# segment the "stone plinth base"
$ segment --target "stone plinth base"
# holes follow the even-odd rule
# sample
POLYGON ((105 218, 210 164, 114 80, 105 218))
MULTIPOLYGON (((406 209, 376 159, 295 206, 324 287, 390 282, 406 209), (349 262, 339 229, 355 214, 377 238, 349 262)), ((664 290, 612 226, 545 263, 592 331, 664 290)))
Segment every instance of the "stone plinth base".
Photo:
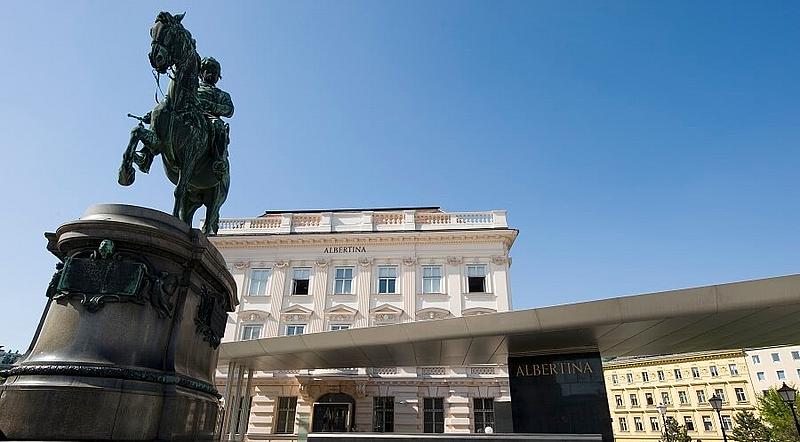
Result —
POLYGON ((219 395, 213 386, 218 347, 228 315, 236 303, 235 284, 216 248, 200 233, 165 213, 133 206, 99 205, 89 208, 81 219, 63 225, 53 234, 48 234, 48 249, 62 261, 47 290, 47 306, 28 352, 17 365, 3 373, 9 378, 0 390, 0 431, 3 438, 21 440, 107 440, 130 441, 159 440, 213 440, 219 412, 219 395))

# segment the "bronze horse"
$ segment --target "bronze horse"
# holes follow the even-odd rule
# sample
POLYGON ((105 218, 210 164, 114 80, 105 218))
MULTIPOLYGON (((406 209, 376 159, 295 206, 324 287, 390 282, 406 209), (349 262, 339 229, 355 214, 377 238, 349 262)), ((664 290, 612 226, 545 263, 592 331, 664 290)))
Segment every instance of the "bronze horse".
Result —
POLYGON ((152 40, 149 58, 152 68, 161 75, 173 68, 165 98, 131 130, 131 137, 120 168, 118 182, 125 187, 132 184, 135 178, 134 162, 143 173, 147 173, 154 156, 160 154, 168 179, 175 184, 173 215, 191 226, 193 215, 202 204, 206 207, 206 220, 202 229, 205 234, 215 234, 218 229, 220 208, 226 199, 230 182, 227 154, 222 160, 224 164, 224 173, 214 169, 210 143, 210 126, 198 104, 197 95, 200 58, 196 50, 195 41, 188 30, 181 24, 184 14, 171 15, 160 11, 150 32, 152 40), (144 146, 142 150, 135 151, 140 140, 144 146), (149 129, 142 124, 149 123, 149 129))

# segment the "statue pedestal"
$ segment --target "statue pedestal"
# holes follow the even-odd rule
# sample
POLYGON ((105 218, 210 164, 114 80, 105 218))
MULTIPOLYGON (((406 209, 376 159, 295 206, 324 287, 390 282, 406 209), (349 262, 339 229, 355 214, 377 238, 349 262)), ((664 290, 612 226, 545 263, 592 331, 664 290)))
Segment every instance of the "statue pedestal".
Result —
POLYGON ((201 232, 162 212, 128 205, 98 205, 90 207, 79 220, 62 225, 55 234, 48 234, 48 249, 65 263, 54 276, 47 293, 49 300, 28 353, 7 373, 8 379, 0 388, 0 436, 10 439, 35 440, 117 440, 134 441, 157 440, 213 440, 219 412, 219 396, 213 385, 219 344, 228 314, 237 303, 235 283, 218 251, 201 232))

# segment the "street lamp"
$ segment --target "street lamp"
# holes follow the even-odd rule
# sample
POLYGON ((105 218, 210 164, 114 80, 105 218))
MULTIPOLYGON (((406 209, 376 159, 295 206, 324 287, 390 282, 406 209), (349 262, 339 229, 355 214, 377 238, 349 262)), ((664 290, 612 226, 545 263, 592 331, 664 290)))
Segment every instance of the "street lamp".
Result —
POLYGON ((722 430, 723 438, 724 442, 727 442, 727 438, 725 430, 725 426, 722 420, 721 414, 722 404, 722 399, 715 393, 712 397, 708 399, 708 401, 712 408, 717 412, 720 424, 722 430))
POLYGON ((784 403, 788 405, 792 412, 796 428, 800 435, 800 423, 798 423, 798 420, 794 405, 796 397, 796 390, 786 385, 785 381, 781 388, 777 390, 777 391, 784 403))
POLYGON ((664 403, 659 403, 656 407, 658 411, 662 418, 663 425, 663 429, 662 434, 666 435, 667 428, 666 421, 666 417, 667 405, 663 404, 664 403))

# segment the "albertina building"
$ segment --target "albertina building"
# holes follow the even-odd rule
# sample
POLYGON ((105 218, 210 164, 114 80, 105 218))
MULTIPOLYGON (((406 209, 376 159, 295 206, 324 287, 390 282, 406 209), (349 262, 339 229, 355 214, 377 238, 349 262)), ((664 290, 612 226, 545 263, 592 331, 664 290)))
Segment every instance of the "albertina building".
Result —
MULTIPOLYGON (((505 210, 449 214, 435 207, 269 212, 254 218, 221 220, 219 234, 211 239, 222 253, 238 285, 240 303, 235 314, 230 315, 225 334, 226 341, 321 332, 509 311, 512 305, 509 283, 510 251, 518 232, 508 227, 505 210)), ((510 428, 510 397, 507 367, 503 365, 364 367, 254 372, 246 388, 235 433, 252 440, 290 440, 306 432, 338 432, 467 433, 510 428)), ((216 375, 219 388, 230 382, 227 366, 220 366, 216 375)))

